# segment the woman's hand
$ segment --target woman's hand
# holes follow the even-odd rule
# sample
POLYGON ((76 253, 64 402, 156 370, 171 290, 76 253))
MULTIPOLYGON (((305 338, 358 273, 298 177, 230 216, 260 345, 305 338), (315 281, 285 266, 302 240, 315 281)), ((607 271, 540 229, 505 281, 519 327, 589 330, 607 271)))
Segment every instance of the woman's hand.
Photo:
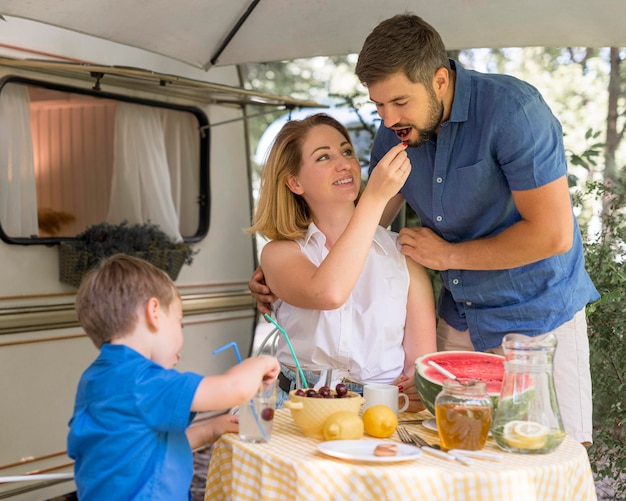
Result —
POLYGON ((409 405, 406 412, 418 412, 426 409, 415 386, 414 379, 403 374, 402 374, 391 384, 398 386, 400 392, 406 394, 409 398, 409 405))
POLYGON ((380 196, 387 202, 398 193, 406 181, 411 170, 411 164, 408 157, 404 143, 399 143, 387 152, 372 171, 370 175, 363 195, 374 196, 380 196))

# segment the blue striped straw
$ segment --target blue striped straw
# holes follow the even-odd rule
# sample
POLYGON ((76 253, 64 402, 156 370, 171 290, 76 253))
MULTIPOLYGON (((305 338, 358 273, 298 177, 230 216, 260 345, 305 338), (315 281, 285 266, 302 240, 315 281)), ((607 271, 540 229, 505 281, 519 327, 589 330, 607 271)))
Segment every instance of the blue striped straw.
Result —
POLYGON ((281 332, 285 339, 294 360, 297 369, 298 369, 304 388, 308 388, 308 384, 300 365, 299 361, 296 355, 292 345, 290 341, 289 337, 286 332, 272 317, 267 314, 264 314, 264 317, 273 324, 274 324, 277 329, 281 332))
MULTIPOLYGON (((264 439, 269 440, 267 433, 261 422, 255 407, 254 403, 254 399, 250 399, 250 404, 253 416, 264 439)), ((238 363, 242 363, 242 359, 236 342, 230 342, 223 346, 214 350, 212 353, 214 355, 223 351, 231 347, 234 349, 238 362, 238 363)))

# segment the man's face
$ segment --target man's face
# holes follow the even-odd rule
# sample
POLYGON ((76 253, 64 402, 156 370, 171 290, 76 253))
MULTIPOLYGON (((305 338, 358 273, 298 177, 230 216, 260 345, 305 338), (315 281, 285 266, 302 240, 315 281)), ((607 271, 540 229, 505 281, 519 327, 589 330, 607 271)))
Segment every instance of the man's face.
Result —
POLYGON ((417 147, 422 145, 432 136, 436 134, 443 118, 444 106, 441 97, 437 95, 433 87, 426 87, 420 83, 413 83, 400 71, 384 80, 368 86, 370 98, 376 105, 378 113, 386 127, 395 131, 399 141, 407 141, 411 147, 417 147))

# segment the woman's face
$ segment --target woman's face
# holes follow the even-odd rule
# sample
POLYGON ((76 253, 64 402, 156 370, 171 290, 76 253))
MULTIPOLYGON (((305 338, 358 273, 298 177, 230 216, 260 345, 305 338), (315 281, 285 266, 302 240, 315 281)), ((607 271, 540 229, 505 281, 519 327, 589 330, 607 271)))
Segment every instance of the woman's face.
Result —
POLYGON ((349 141, 336 129, 329 125, 318 125, 311 129, 302 144, 302 157, 299 175, 290 183, 290 189, 295 193, 302 195, 313 211, 317 204, 326 204, 336 202, 354 202, 358 196, 361 182, 360 173, 360 165, 353 148, 349 141))

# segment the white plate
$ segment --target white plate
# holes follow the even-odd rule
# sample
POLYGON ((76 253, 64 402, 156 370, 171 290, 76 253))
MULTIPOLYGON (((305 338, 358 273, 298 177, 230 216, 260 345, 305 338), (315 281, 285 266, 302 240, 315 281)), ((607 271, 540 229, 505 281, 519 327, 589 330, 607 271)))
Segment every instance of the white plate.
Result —
POLYGON ((431 418, 431 419, 424 420, 422 423, 423 426, 428 429, 436 432, 438 431, 435 418, 431 418))
POLYGON ((319 451, 325 454, 336 458, 349 460, 375 462, 379 463, 390 462, 405 461, 415 459, 422 455, 422 451, 415 446, 386 441, 356 440, 334 440, 320 443, 317 447, 319 451), (374 456, 374 449, 379 445, 393 443, 399 447, 395 456, 374 456))

